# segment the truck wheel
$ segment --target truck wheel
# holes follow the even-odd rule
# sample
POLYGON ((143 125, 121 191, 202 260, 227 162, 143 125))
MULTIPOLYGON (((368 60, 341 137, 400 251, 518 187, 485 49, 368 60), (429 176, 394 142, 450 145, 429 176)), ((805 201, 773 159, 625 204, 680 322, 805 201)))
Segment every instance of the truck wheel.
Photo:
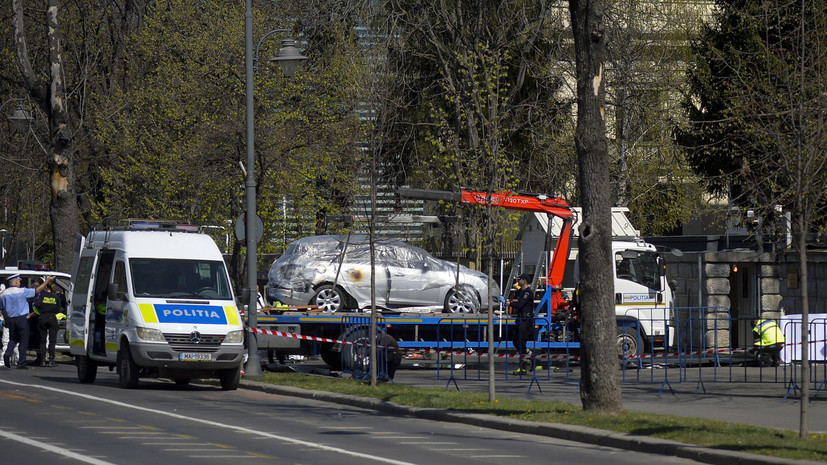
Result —
POLYGON ((460 286, 459 290, 455 289, 451 289, 446 296, 444 303, 444 311, 448 313, 463 314, 478 313, 480 306, 480 301, 475 291, 471 288, 467 286, 460 286))
POLYGON ((617 337, 617 344, 618 356, 625 360, 640 355, 639 350, 639 346, 637 336, 637 331, 627 329, 619 328, 619 333, 617 337))
POLYGON ((76 359, 77 372, 79 383, 86 384, 94 383, 97 373, 97 363, 92 360, 87 356, 77 356, 76 359))
POLYGON ((308 304, 313 305, 326 312, 335 312, 346 309, 346 297, 343 291, 340 287, 334 287, 326 283, 318 288, 315 295, 308 304))
POLYGON ((117 363, 117 369, 121 386, 127 389, 132 389, 137 387, 139 379, 139 369, 132 356, 128 343, 124 342, 121 346, 118 352, 117 363))
POLYGON ((220 383, 222 390, 236 390, 240 383, 241 374, 241 370, 240 366, 235 368, 230 369, 222 370, 219 375, 220 383))
POLYGON ((336 371, 342 371, 342 356, 341 352, 336 352, 332 350, 333 344, 329 343, 322 343, 320 347, 320 355, 323 361, 329 366, 331 370, 336 371))
POLYGON ((348 344, 342 344, 342 361, 343 367, 352 371, 366 373, 370 368, 370 335, 369 328, 365 326, 357 326, 349 329, 340 339, 349 342, 348 344))

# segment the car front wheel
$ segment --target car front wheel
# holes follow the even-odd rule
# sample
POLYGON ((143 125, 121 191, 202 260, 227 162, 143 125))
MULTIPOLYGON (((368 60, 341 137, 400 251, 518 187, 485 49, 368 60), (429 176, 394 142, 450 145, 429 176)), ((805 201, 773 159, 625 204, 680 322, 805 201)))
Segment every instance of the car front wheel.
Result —
POLYGON ((464 314, 471 313, 478 313, 480 306, 480 301, 473 289, 466 286, 460 286, 459 290, 455 289, 451 289, 446 296, 444 304, 444 309, 446 313, 464 314))
POLYGON ((333 313, 345 309, 345 295, 341 288, 327 284, 319 287, 317 290, 315 295, 309 304, 317 306, 319 309, 329 313, 333 313))

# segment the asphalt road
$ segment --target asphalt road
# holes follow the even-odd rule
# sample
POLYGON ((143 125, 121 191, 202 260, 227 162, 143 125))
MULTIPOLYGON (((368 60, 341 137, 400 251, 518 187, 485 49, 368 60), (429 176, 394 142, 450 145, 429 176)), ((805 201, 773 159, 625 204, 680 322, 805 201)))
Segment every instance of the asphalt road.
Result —
MULTIPOLYGON (((801 374, 790 366, 775 368, 704 366, 682 370, 676 369, 648 368, 641 370, 630 368, 621 373, 623 405, 626 410, 702 418, 799 431, 801 416, 800 390, 790 389, 790 380, 801 374)), ((535 380, 532 376, 513 376, 499 366, 498 378, 494 381, 497 395, 519 398, 568 402, 580 406, 579 379, 579 367, 573 366, 568 374, 563 368, 553 372, 539 371, 535 380)), ((488 392, 487 371, 480 373, 472 367, 464 367, 457 370, 421 368, 408 360, 396 374, 394 381, 399 384, 456 389, 463 391, 488 392)), ((822 380, 810 383, 810 401, 808 405, 808 419, 809 431, 814 434, 827 433, 827 386, 822 380)), ((826 367, 819 367, 812 372, 814 380, 827 379, 826 367)))
POLYGON ((118 388, 116 375, 102 369, 95 384, 78 384, 74 365, 62 364, 56 368, 36 368, 21 370, 0 368, 0 447, 2 462, 19 465, 53 463, 121 464, 125 465, 155 463, 198 464, 212 463, 325 464, 350 465, 370 463, 446 465, 467 464, 542 463, 552 460, 556 463, 635 465, 655 460, 664 464, 691 464, 690 460, 645 454, 533 435, 397 415, 335 403, 249 390, 223 391, 212 385, 179 386, 162 380, 144 380, 136 390, 118 388))

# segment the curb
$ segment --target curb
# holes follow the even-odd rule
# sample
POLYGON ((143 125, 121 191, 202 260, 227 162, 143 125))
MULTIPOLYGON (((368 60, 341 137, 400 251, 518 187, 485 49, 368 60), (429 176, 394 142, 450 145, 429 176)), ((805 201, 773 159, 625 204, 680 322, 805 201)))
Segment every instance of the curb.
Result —
POLYGON ((439 421, 449 422, 547 437, 632 451, 679 457, 714 465, 824 465, 825 462, 777 457, 690 445, 675 441, 604 430, 575 425, 540 423, 481 414, 454 412, 447 410, 405 406, 381 400, 331 392, 311 390, 247 380, 242 380, 239 388, 275 394, 312 399, 379 411, 386 413, 439 421))

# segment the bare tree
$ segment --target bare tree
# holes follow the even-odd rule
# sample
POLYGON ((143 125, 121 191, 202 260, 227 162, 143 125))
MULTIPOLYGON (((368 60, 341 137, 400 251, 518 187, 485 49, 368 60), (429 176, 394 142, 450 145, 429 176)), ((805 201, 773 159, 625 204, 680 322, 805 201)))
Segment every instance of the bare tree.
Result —
POLYGON ((47 26, 49 82, 39 77, 30 60, 24 18, 24 0, 12 0, 14 16, 14 36, 18 61, 25 86, 31 97, 48 116, 49 131, 48 160, 51 194, 50 212, 55 249, 55 269, 69 272, 73 258, 75 240, 80 231, 79 224, 77 197, 75 193, 73 165, 74 136, 69 121, 69 110, 66 96, 60 44, 61 44, 59 19, 60 5, 59 0, 49 0, 45 18, 47 26))
POLYGON ((609 169, 604 102, 605 98, 605 68, 606 48, 602 5, 600 0, 569 0, 576 56, 577 108, 577 124, 575 141, 579 164, 579 182, 583 212, 578 245, 581 264, 581 285, 580 292, 582 331, 581 354, 582 360, 581 399, 584 409, 615 413, 622 411, 622 400, 617 368, 618 364, 616 353, 612 350, 616 329, 614 310, 611 252, 611 202, 609 190, 609 169))
POLYGON ((606 103, 612 192, 617 206, 629 207, 635 224, 641 228, 643 235, 655 235, 670 231, 697 213, 703 192, 698 186, 697 177, 686 162, 683 153, 674 141, 673 132, 675 122, 684 119, 678 96, 685 81, 685 71, 690 53, 687 43, 699 29, 704 5, 691 2, 658 2, 630 0, 604 0, 607 40, 606 103))
POLYGON ((821 2, 806 0, 792 2, 769 0, 761 2, 720 2, 720 10, 695 46, 696 62, 690 74, 691 92, 688 109, 694 125, 688 133, 698 171, 713 179, 712 186, 729 187, 733 204, 750 207, 767 225, 777 219, 777 206, 790 213, 795 239, 792 246, 798 251, 801 300, 801 379, 800 438, 808 437, 809 372, 809 309, 808 236, 827 226, 827 203, 824 195, 827 184, 827 110, 824 91, 827 81, 827 23, 821 2))

